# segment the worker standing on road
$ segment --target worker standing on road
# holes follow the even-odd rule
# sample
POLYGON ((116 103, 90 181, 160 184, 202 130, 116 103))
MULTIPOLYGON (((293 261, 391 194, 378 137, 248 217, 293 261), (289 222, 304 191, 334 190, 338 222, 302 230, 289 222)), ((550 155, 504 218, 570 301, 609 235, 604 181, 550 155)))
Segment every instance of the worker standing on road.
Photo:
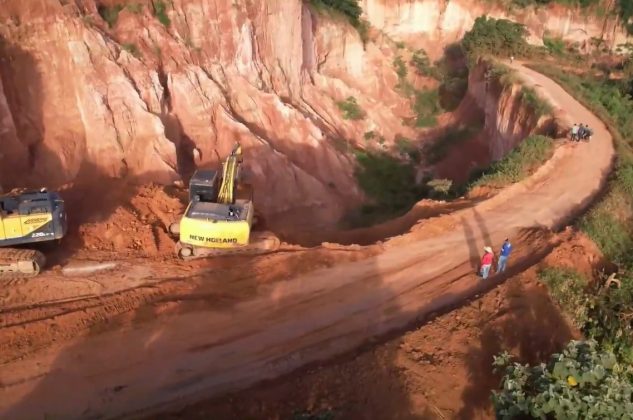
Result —
POLYGON ((499 260, 498 258, 497 272, 503 272, 505 269, 507 264, 507 260, 511 252, 512 248, 512 246, 508 238, 506 238, 501 248, 500 253, 499 260))
POLYGON ((487 246, 484 249, 484 254, 481 261, 481 275, 484 280, 488 278, 493 261, 494 255, 491 247, 487 246))
POLYGON ((571 130, 571 139, 572 141, 576 141, 578 136, 579 128, 577 124, 574 124, 571 130))

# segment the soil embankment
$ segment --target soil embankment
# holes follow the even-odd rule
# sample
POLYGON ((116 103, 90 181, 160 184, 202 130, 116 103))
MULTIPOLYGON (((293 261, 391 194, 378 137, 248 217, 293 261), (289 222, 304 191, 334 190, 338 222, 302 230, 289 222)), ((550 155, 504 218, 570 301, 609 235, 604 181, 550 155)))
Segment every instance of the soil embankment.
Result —
MULTIPOLYGON (((507 235, 515 240, 516 254, 509 275, 540 260, 557 242, 547 229, 558 229, 595 198, 610 170, 614 151, 610 135, 602 123, 552 81, 528 69, 515 65, 520 74, 574 120, 583 121, 596 128, 592 143, 567 144, 557 149, 552 159, 528 179, 475 206, 421 222, 411 232, 372 247, 325 247, 315 250, 299 250, 251 259, 229 259, 185 266, 145 263, 143 273, 134 273, 134 262, 120 270, 116 276, 96 275, 89 280, 112 293, 96 298, 90 307, 68 310, 78 331, 86 311, 109 320, 85 334, 67 334, 63 340, 46 343, 36 348, 18 339, 33 329, 63 335, 68 326, 63 310, 53 315, 31 314, 32 319, 20 321, 33 307, 13 307, 11 323, 4 313, 0 336, 7 351, 2 361, 0 413, 7 418, 31 418, 45 413, 65 417, 113 416, 133 412, 146 413, 248 386, 263 379, 278 377, 306 364, 344 353, 381 334, 424 319, 429 313, 459 305, 474 295, 493 287, 502 277, 483 284, 472 274, 484 245, 498 246, 507 235), (134 278, 140 285, 131 292, 121 289, 134 278), (23 348, 10 345, 17 341, 23 348)), ((52 302, 45 310, 60 308, 60 302, 52 302)))

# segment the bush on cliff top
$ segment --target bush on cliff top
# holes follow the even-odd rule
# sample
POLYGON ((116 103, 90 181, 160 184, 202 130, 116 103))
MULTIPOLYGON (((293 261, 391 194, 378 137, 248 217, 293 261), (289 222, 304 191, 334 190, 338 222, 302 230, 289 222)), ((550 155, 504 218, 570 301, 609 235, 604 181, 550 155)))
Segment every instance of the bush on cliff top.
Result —
POLYGON ((348 18, 351 23, 356 27, 360 22, 360 17, 362 13, 362 9, 359 5, 357 0, 309 0, 312 5, 320 9, 332 10, 341 13, 348 18))
POLYGON ((465 34, 462 41, 462 45, 470 59, 474 59, 480 56, 489 54, 499 56, 521 55, 529 50, 529 46, 525 38, 527 31, 524 25, 520 24, 504 19, 489 18, 486 16, 481 16, 476 19, 472 29, 465 34))

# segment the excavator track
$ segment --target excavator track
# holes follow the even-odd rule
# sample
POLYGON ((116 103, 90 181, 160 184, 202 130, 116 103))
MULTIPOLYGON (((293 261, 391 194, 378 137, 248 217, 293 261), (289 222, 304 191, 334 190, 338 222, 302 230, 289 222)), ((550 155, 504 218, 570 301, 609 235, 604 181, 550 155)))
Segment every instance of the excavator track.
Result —
POLYGON ((222 249, 214 248, 194 247, 187 244, 184 244, 179 241, 176 245, 176 251, 178 256, 184 260, 190 260, 202 258, 231 255, 259 255, 274 252, 279 249, 281 242, 279 238, 274 233, 266 231, 260 232, 252 232, 249 244, 241 247, 229 248, 222 249))
POLYGON ((44 254, 35 250, 11 248, 0 248, 0 278, 8 278, 33 277, 39 274, 46 262, 46 258, 44 254))

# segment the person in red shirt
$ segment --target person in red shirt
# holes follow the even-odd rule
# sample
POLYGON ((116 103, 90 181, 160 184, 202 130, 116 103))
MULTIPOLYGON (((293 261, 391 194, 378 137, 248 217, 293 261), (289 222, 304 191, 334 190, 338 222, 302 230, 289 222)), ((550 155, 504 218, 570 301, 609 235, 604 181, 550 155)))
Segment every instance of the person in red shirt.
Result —
POLYGON ((493 261, 494 255, 491 247, 487 246, 484 249, 484 254, 481 260, 481 275, 484 280, 488 278, 493 261))

